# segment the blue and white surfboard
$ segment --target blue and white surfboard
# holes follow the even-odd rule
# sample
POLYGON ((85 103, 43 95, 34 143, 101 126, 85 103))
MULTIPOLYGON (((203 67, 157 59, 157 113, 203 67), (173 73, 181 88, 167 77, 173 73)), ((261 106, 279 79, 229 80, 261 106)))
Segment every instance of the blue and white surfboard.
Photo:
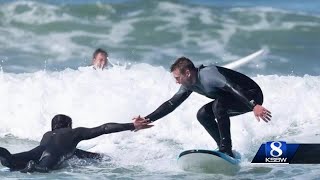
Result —
POLYGON ((184 151, 179 155, 178 160, 178 166, 182 169, 186 171, 189 171, 203 173, 214 173, 221 174, 232 175, 236 173, 240 170, 240 155, 236 153, 235 152, 236 156, 237 157, 233 158, 225 154, 215 150, 205 150, 193 149, 195 150, 190 150, 184 151))

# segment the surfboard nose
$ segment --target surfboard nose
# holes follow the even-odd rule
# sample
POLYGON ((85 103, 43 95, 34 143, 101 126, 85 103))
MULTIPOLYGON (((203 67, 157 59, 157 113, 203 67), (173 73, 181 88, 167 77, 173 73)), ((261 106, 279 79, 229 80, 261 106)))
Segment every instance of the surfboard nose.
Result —
POLYGON ((225 154, 218 151, 212 150, 198 150, 194 149, 196 150, 188 150, 181 153, 180 154, 178 160, 178 165, 182 170, 195 172, 202 173, 222 174, 229 175, 235 175, 240 169, 240 157, 238 153, 236 155, 238 158, 233 158, 225 154))

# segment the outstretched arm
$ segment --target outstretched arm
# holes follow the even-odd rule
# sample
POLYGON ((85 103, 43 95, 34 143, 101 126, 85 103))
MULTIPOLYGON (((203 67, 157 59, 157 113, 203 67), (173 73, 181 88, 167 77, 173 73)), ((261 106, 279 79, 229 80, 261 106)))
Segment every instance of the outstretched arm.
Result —
POLYGON ((131 123, 107 123, 97 127, 93 128, 87 128, 81 127, 73 129, 74 133, 74 138, 73 138, 76 142, 74 143, 77 143, 81 141, 82 140, 86 140, 94 138, 104 134, 108 134, 118 132, 130 130, 137 130, 144 129, 152 127, 152 125, 147 125, 150 123, 145 120, 138 119, 131 123))
POLYGON ((130 130, 134 130, 135 128, 133 123, 126 123, 122 124, 118 123, 107 123, 100 126, 92 128, 86 128, 82 127, 76 128, 74 130, 75 139, 79 142, 82 140, 86 140, 94 138, 104 134, 108 134, 118 132, 130 130))
MULTIPOLYGON (((192 92, 181 86, 178 92, 169 100, 165 102, 161 105, 153 112, 145 117, 144 119, 146 119, 150 121, 151 122, 155 121, 165 116, 173 111, 183 102, 189 97, 192 92)), ((133 118, 136 119, 138 118, 133 118)))

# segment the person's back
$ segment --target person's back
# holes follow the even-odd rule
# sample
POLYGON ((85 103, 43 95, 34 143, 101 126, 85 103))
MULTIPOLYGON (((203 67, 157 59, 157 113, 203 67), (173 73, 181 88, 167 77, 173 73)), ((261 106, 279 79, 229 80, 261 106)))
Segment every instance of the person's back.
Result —
MULTIPOLYGON (((59 132, 56 130, 63 129, 71 129, 72 123, 72 119, 68 116, 61 114, 57 114, 59 115, 55 115, 51 122, 52 130, 46 133, 43 137, 40 145, 33 149, 32 150, 20 153, 11 154, 7 149, 0 147, 0 158, 1 164, 11 169, 10 171, 22 170, 26 167, 29 161, 39 162, 40 158, 45 156, 49 154, 47 149, 47 153, 43 153, 47 148, 49 141, 51 144, 49 149, 58 148, 54 152, 59 155, 58 157, 62 156, 65 152, 68 156, 64 156, 68 158, 73 155, 68 154, 68 152, 75 152, 72 154, 79 158, 100 159, 104 156, 99 153, 95 153, 82 150, 78 149, 68 148, 68 142, 73 139, 58 138, 53 135, 52 131, 59 132), (62 139, 66 145, 61 146, 57 146, 62 139), (61 140, 54 140, 59 139, 61 140)), ((68 130, 64 130, 62 131, 71 132, 68 130)))
POLYGON ((44 134, 40 143, 40 146, 44 148, 44 150, 39 161, 39 167, 44 167, 43 172, 49 171, 47 170, 49 169, 53 169, 57 167, 65 160, 71 158, 75 151, 76 151, 76 147, 78 143, 78 142, 75 141, 73 129, 69 128, 61 128, 63 129, 58 129, 51 131, 48 132, 44 134))
POLYGON ((241 89, 246 90, 256 89, 261 91, 261 90, 258 84, 252 80, 252 79, 245 75, 236 71, 222 67, 218 66, 216 66, 219 72, 220 73, 225 77, 226 77, 229 83, 235 84, 239 86, 240 86, 241 89))
POLYGON ((44 146, 45 148, 45 152, 43 153, 48 153, 51 155, 57 156, 57 158, 62 158, 66 159, 71 157, 76 149, 76 147, 79 142, 76 141, 74 136, 75 134, 73 129, 69 128, 61 128, 63 129, 58 129, 51 131, 48 132, 44 134, 42 139, 40 143, 40 146, 44 146))
POLYGON ((63 158, 67 158, 69 154, 72 155, 76 149, 77 144, 81 141, 84 140, 93 138, 100 135, 115 132, 126 130, 128 130, 134 128, 133 124, 126 127, 125 129, 123 125, 120 125, 116 123, 109 123, 93 128, 88 128, 80 127, 73 129, 71 127, 55 129, 53 131, 49 131, 43 135, 40 145, 45 147, 45 151, 51 154, 53 154, 57 156, 67 156, 63 158))
POLYGON ((47 172, 51 169, 55 169, 65 160, 71 157, 75 153, 77 144, 81 141, 91 139, 100 136, 100 135, 118 132, 130 130, 138 130, 148 128, 153 126, 148 124, 149 122, 142 120, 137 120, 132 123, 106 123, 102 125, 92 128, 79 127, 72 130, 72 121, 70 117, 63 115, 58 115, 53 118, 52 125, 52 131, 47 132, 44 134, 39 146, 39 148, 44 149, 42 154, 39 160, 35 161, 32 160, 28 163, 26 168, 20 172, 47 172))

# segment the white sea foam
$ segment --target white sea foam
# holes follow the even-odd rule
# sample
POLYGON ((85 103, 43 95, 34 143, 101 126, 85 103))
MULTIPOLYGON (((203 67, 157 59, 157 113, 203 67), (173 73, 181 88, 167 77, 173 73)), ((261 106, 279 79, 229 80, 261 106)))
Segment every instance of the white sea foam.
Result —
MULTIPOLYGON (((300 60, 284 55, 295 53, 295 48, 283 49, 290 42, 282 44, 272 40, 269 44, 261 44, 259 39, 241 43, 249 46, 237 47, 231 43, 239 37, 255 35, 257 31, 262 36, 270 34, 297 32, 302 38, 310 32, 315 32, 319 25, 318 16, 303 17, 303 14, 270 8, 235 8, 222 10, 208 6, 191 6, 186 4, 167 1, 154 3, 150 9, 131 8, 109 4, 97 3, 98 10, 103 13, 88 18, 77 9, 67 10, 62 6, 34 1, 13 1, 0 7, 0 27, 1 69, 10 66, 11 70, 22 72, 36 71, 25 74, 0 73, 0 112, 1 116, 0 136, 3 144, 10 133, 21 141, 32 139, 25 144, 35 145, 41 138, 43 133, 50 129, 50 121, 55 114, 62 113, 72 116, 74 127, 84 126, 92 127, 108 122, 130 122, 132 117, 138 115, 147 115, 175 93, 178 88, 170 74, 162 67, 155 67, 145 64, 137 64, 130 67, 115 66, 107 71, 95 71, 88 67, 82 67, 77 70, 68 69, 59 72, 39 71, 44 65, 33 59, 43 59, 52 64, 73 59, 89 57, 96 47, 106 47, 112 49, 111 58, 118 56, 120 60, 132 62, 134 58, 128 60, 132 52, 148 64, 166 64, 177 56, 187 55, 198 62, 229 61, 240 57, 237 53, 247 51, 255 44, 280 50, 283 54, 270 53, 268 57, 274 62, 281 62, 279 66, 296 63, 300 60), (75 27, 71 30, 62 31, 60 25, 69 22, 75 27), (246 20, 238 19, 237 13, 253 20, 251 25, 246 20), (198 53, 210 54, 204 58, 197 57, 198 53), (23 63, 17 64, 25 59, 30 60, 30 64, 23 63), (45 29, 50 23, 55 24, 52 29, 45 29), (147 32, 148 36, 143 36, 140 32, 147 32), (213 60, 210 55, 218 60, 213 60)), ((257 122, 251 113, 232 118, 231 126, 233 146, 242 156, 241 171, 245 178, 273 178, 278 174, 285 174, 288 178, 292 174, 299 174, 296 178, 315 177, 319 174, 318 166, 271 166, 271 172, 260 173, 250 162, 262 142, 273 140, 283 140, 289 143, 319 143, 319 122, 318 99, 320 99, 319 86, 320 76, 253 76, 262 87, 265 97, 264 106, 273 112, 273 120, 269 123, 257 122)), ((191 179, 205 179, 206 175, 199 175, 183 173, 176 167, 176 157, 183 150, 194 148, 215 149, 216 145, 196 119, 196 114, 199 108, 210 100, 194 93, 178 108, 173 113, 154 123, 155 127, 151 129, 137 132, 124 132, 102 136, 98 138, 80 143, 79 147, 92 151, 105 153, 111 156, 116 165, 113 169, 100 172, 99 165, 76 169, 61 173, 62 178, 75 172, 77 178, 87 176, 84 172, 88 171, 91 179, 95 175, 99 178, 106 171, 110 176, 118 178, 130 171, 126 178, 142 169, 143 178, 150 177, 151 172, 155 172, 151 179, 166 178, 171 173, 170 179, 174 179, 187 177, 191 179), (100 173, 92 174, 91 169, 100 173)), ((14 146, 9 146, 14 153, 30 147, 19 143, 14 146)), ((319 67, 315 63, 303 72, 319 72, 319 67)), ((260 61, 256 66, 263 68, 267 61, 260 61)), ((209 179, 222 177, 219 175, 207 177, 209 179)), ((54 179, 59 172, 52 175, 54 179)), ((309 51, 301 51, 308 54, 309 51)))
MULTIPOLYGON (((0 98, 2 102, 0 106, 1 122, 0 133, 2 137, 8 133, 22 139, 26 138, 39 141, 43 133, 50 129, 50 120, 55 114, 60 113, 66 114, 72 117, 74 127, 84 126, 93 127, 108 122, 116 122, 121 123, 130 122, 132 117, 139 115, 145 116, 171 97, 179 87, 175 83, 169 72, 160 67, 155 67, 145 64, 138 64, 128 68, 116 66, 104 71, 96 71, 88 67, 83 67, 78 70, 67 69, 60 72, 51 72, 41 71, 30 74, 17 74, 1 73, 0 78, 0 98)), ((319 143, 319 129, 318 131, 320 113, 317 109, 318 100, 320 97, 319 88, 320 76, 307 76, 301 77, 272 75, 252 77, 263 89, 265 100, 264 105, 274 114, 271 123, 257 122, 252 113, 232 118, 231 129, 234 149, 242 153, 245 164, 255 154, 261 143, 271 140, 283 140, 288 142, 305 143, 319 143)), ((181 150, 195 148, 213 149, 217 146, 196 119, 196 113, 201 106, 211 100, 195 93, 171 114, 154 123, 155 126, 151 129, 138 132, 125 132, 107 135, 79 144, 80 147, 88 147, 97 145, 90 150, 106 153, 112 156, 117 163, 129 165, 136 165, 142 162, 151 169, 161 168, 165 169, 176 168, 173 162, 181 150), (158 167, 153 161, 162 162, 164 166, 158 167)))

